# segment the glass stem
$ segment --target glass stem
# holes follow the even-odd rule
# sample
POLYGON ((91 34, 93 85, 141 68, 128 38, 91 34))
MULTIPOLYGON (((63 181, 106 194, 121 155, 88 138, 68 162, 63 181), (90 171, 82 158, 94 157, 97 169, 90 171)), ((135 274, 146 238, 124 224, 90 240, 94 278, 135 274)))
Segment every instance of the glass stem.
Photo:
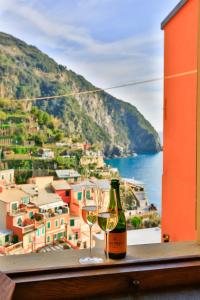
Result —
POLYGON ((90 232, 90 257, 92 257, 92 226, 89 226, 90 232))
POLYGON ((109 252, 108 254, 109 248, 108 250, 109 246, 108 248, 109 238, 109 232, 106 232, 106 260, 110 259, 109 258, 109 252))

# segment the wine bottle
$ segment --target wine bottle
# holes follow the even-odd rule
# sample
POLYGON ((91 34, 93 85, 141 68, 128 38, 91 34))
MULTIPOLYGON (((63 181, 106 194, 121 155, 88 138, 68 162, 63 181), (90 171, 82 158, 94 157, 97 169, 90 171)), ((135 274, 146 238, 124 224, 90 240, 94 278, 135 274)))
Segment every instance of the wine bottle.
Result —
POLYGON ((114 259, 121 259, 125 257, 126 256, 127 244, 127 237, 126 220, 124 212, 122 208, 121 202, 120 199, 120 184, 118 179, 113 179, 111 180, 110 199, 110 207, 112 210, 112 203, 115 203, 114 199, 117 200, 118 220, 118 222, 116 226, 109 234, 109 248, 108 252, 109 254, 109 258, 114 259))

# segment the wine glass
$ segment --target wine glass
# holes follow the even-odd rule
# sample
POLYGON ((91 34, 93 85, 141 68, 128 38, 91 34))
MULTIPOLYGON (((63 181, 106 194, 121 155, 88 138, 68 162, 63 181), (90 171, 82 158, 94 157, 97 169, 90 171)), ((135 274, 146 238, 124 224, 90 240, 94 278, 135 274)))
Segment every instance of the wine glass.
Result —
POLYGON ((99 263, 103 262, 103 259, 98 257, 94 257, 92 254, 92 227, 97 221, 97 216, 98 212, 96 203, 97 201, 96 197, 93 198, 87 197, 87 194, 83 201, 82 212, 82 217, 84 222, 89 225, 89 232, 90 248, 89 253, 90 253, 88 257, 80 258, 79 262, 82 264, 93 263, 99 263))
POLYGON ((105 247, 106 260, 108 260, 109 256, 109 232, 113 230, 116 226, 118 222, 118 217, 117 200, 115 192, 113 193, 113 197, 109 197, 109 195, 104 191, 100 191, 99 199, 98 204, 98 224, 101 229, 105 232, 106 238, 106 249, 105 247))

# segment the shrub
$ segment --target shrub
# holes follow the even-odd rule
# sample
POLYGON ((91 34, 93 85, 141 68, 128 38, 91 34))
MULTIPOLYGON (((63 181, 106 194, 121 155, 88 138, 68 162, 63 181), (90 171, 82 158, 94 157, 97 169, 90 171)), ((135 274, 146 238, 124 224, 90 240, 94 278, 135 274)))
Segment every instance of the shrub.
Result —
POLYGON ((131 223, 135 230, 136 229, 140 229, 142 224, 142 220, 141 217, 137 216, 133 216, 135 217, 131 218, 131 223))

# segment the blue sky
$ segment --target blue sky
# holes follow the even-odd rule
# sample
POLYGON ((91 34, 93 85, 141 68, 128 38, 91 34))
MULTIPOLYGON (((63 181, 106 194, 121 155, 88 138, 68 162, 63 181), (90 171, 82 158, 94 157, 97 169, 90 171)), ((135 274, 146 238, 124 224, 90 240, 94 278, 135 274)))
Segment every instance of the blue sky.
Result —
MULTIPOLYGON (((163 70, 163 33, 160 29, 160 23, 176 4, 180 1, 177 0, 65 0, 0 0, 0 31, 9 33, 39 48, 60 63, 80 74, 97 86, 104 88, 123 83, 162 76, 163 70)), ((163 89, 162 82, 154 83, 112 90, 111 94, 136 106, 153 125, 158 130, 162 130, 163 89)))

